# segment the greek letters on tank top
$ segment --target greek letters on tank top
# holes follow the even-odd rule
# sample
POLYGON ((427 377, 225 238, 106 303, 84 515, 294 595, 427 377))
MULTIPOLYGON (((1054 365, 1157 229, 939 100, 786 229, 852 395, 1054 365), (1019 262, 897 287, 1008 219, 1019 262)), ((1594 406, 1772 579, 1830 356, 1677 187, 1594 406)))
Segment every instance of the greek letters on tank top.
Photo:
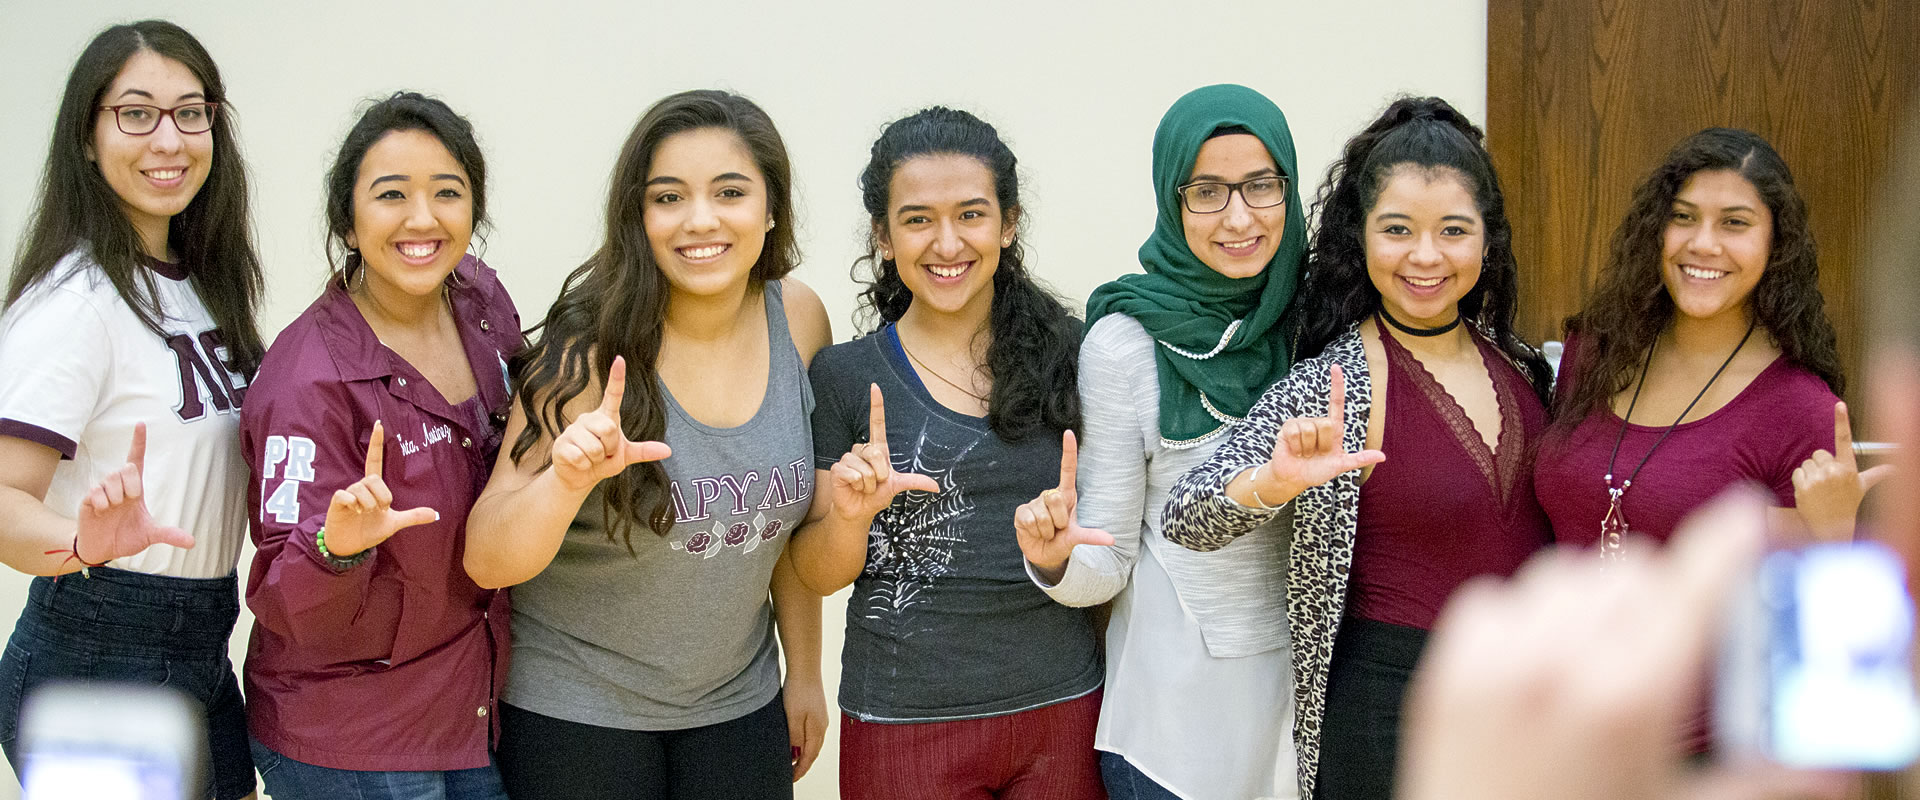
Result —
POLYGON ((598 487, 585 499, 554 561, 537 577, 513 589, 514 643, 507 703, 567 721, 633 730, 675 730, 723 722, 749 714, 770 701, 781 685, 768 591, 774 564, 810 504, 814 488, 809 416, 814 399, 790 336, 778 283, 767 283, 765 298, 770 350, 767 385, 758 411, 743 425, 720 429, 700 423, 661 385, 667 406, 665 440, 675 454, 664 462, 674 523, 664 537, 634 519, 625 536, 609 539, 603 494, 598 487))

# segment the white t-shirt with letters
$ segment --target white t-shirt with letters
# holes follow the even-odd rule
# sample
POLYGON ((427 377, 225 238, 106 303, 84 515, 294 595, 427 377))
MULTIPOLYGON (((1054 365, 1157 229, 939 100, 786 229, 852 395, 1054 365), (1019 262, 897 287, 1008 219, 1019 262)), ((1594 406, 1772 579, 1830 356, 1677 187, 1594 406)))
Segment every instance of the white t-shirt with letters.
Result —
POLYGON ((88 491, 125 463, 135 423, 146 422, 148 437, 143 484, 148 510, 157 523, 178 526, 197 537, 191 550, 161 544, 111 563, 116 568, 171 577, 215 578, 233 574, 246 529, 244 489, 249 476, 238 445, 239 416, 247 379, 228 368, 223 340, 184 272, 173 265, 151 265, 167 336, 157 337, 119 296, 100 268, 81 250, 67 256, 46 279, 32 286, 0 316, 0 434, 37 442, 62 453, 44 502, 55 512, 74 518, 88 491))

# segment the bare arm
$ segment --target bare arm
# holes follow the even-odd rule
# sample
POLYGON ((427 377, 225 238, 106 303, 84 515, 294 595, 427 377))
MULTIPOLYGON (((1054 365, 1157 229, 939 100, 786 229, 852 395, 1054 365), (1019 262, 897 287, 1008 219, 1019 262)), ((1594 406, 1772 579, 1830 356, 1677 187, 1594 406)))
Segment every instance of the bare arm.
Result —
MULTIPOLYGON (((867 551, 867 540, 872 517, 868 516, 864 522, 832 514, 833 493, 817 489, 806 517, 789 544, 786 556, 792 563, 797 581, 819 596, 829 595, 851 584, 864 568, 867 551)), ((816 470, 815 487, 829 487, 833 478, 831 471, 816 470)))
POLYGON ((87 561, 95 565, 141 552, 153 544, 162 543, 184 548, 194 545, 193 537, 180 529, 156 523, 149 515, 144 500, 143 468, 146 439, 144 423, 135 425, 127 462, 92 488, 81 504, 77 519, 69 519, 49 509, 44 503, 60 454, 48 447, 14 437, 0 437, 0 562, 33 575, 58 575, 80 570, 87 561))
MULTIPOLYGON (((632 464, 667 458, 672 451, 660 442, 629 442, 620 427, 619 412, 625 389, 625 362, 616 356, 599 405, 573 417, 564 432, 550 441, 544 436, 518 463, 511 457, 511 444, 528 423, 517 402, 512 412, 493 473, 469 515, 463 563, 469 576, 481 587, 496 588, 522 583, 540 573, 554 558, 582 502, 600 481, 617 474, 632 464)), ((591 387, 579 397, 591 397, 591 387)))
POLYGON ((797 751, 793 766, 793 777, 796 781, 807 772, 823 746, 827 724, 827 711, 821 672, 822 622, 821 598, 800 582, 792 567, 788 551, 776 563, 771 584, 773 611, 786 669, 783 687, 783 700, 788 718, 789 741, 797 751))
POLYGON ((803 366, 809 366, 815 353, 832 343, 833 337, 830 319, 822 302, 816 293, 803 283, 793 277, 781 280, 783 307, 788 320, 790 335, 803 366))
POLYGON ((883 395, 877 385, 870 385, 869 442, 857 443, 829 470, 816 470, 816 492, 805 521, 788 547, 800 582, 823 597, 845 587, 861 574, 866 562, 868 533, 877 514, 889 506, 898 493, 909 490, 939 492, 939 486, 930 476, 894 471, 887 443, 883 395))
POLYGON ((13 437, 0 437, 0 562, 29 575, 59 575, 79 569, 79 564, 61 555, 47 555, 45 551, 69 549, 76 535, 76 522, 53 511, 43 502, 60 457, 58 452, 43 445, 13 437))

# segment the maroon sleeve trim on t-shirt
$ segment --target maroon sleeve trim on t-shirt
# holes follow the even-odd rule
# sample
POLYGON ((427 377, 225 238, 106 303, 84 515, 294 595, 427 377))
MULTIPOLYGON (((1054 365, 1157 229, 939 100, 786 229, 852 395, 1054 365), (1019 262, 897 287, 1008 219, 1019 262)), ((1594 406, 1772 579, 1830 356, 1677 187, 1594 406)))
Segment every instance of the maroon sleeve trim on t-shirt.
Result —
POLYGON ((77 452, 77 445, 73 440, 45 428, 10 418, 2 418, 0 422, 0 436, 8 436, 21 439, 45 446, 60 453, 62 460, 72 460, 77 452))

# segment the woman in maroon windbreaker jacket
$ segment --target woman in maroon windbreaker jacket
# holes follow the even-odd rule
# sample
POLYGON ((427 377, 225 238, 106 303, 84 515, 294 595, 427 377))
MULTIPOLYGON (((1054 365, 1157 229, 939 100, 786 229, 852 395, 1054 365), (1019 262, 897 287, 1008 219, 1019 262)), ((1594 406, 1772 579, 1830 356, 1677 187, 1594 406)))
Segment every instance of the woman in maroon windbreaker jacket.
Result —
POLYGON ((347 135, 328 179, 327 218, 335 271, 325 291, 273 344, 251 389, 242 422, 243 449, 254 477, 249 493, 252 535, 258 549, 247 587, 247 601, 257 618, 244 671, 254 754, 269 793, 280 800, 343 797, 504 798, 490 755, 498 693, 506 668, 507 595, 478 587, 462 569, 465 517, 489 475, 509 394, 504 365, 521 344, 517 312, 492 270, 465 252, 485 214, 485 165, 469 124, 440 101, 403 92, 372 106, 347 135))

